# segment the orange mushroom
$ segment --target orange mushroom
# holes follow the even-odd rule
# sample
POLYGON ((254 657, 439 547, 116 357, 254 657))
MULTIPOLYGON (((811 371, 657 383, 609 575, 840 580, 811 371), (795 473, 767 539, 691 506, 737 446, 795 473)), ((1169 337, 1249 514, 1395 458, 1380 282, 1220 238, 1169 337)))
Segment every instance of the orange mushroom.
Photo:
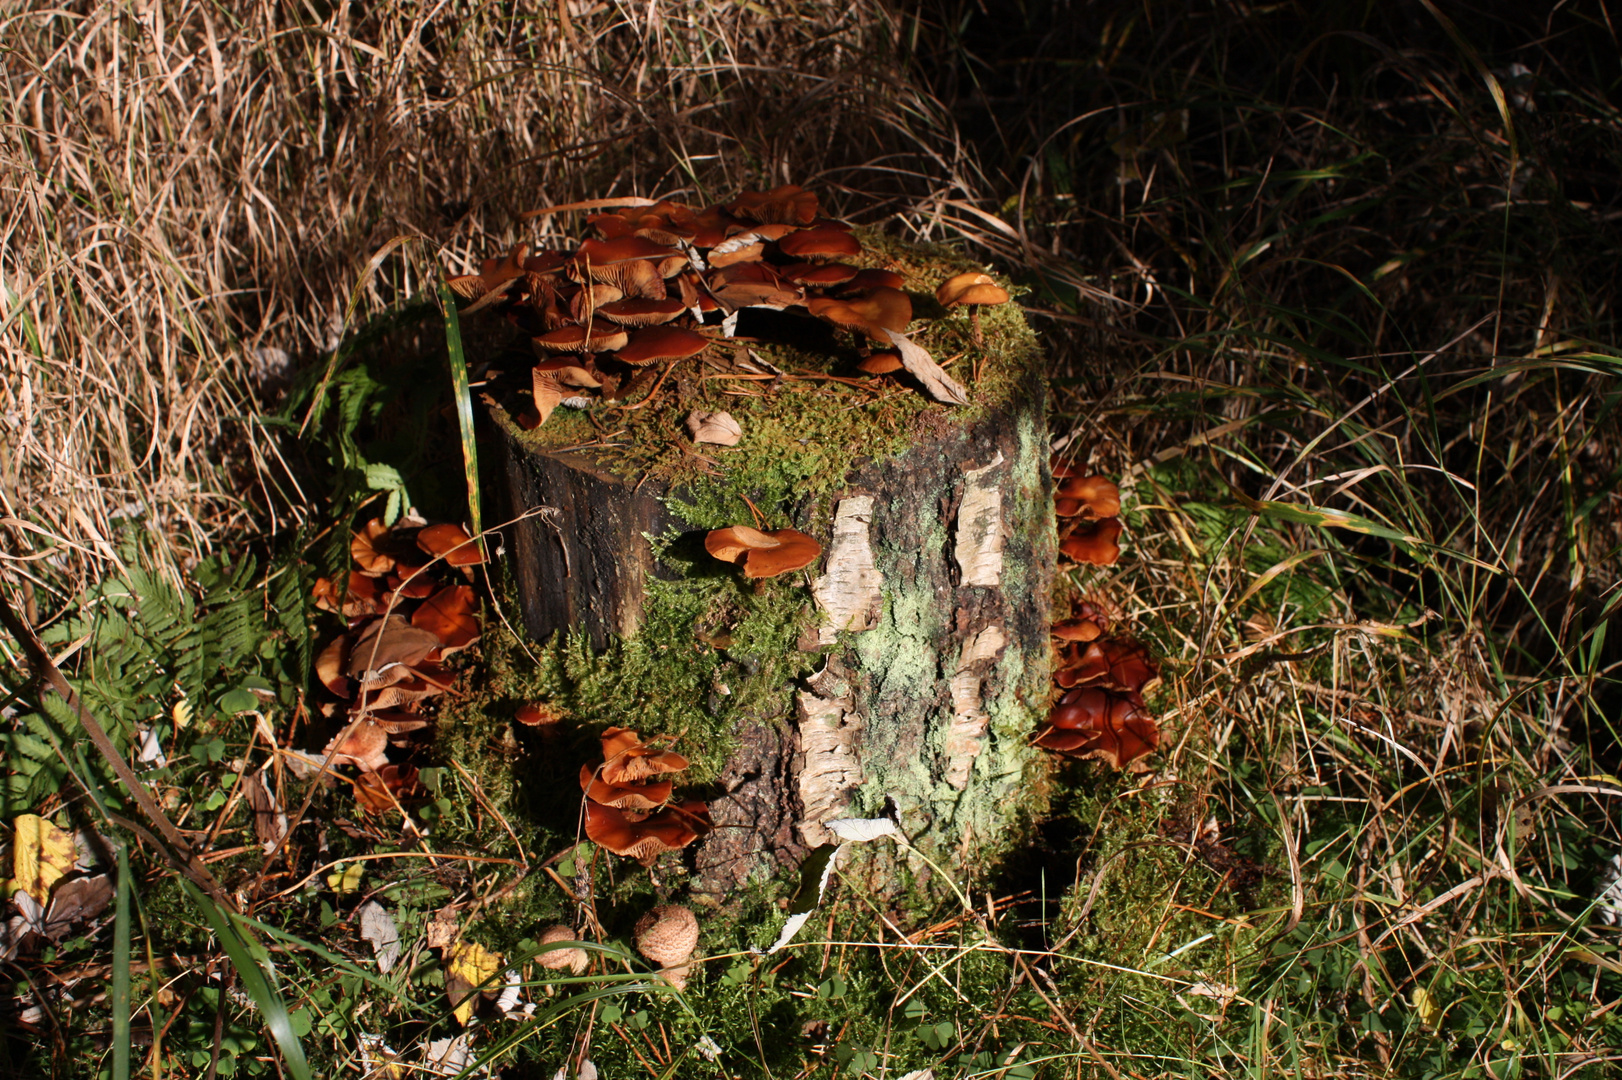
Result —
POLYGON ((587 798, 593 802, 620 809, 653 810, 669 801, 673 788, 673 781, 659 781, 647 780, 635 783, 610 783, 599 776, 597 767, 589 763, 581 766, 580 779, 581 787, 587 798))
POLYGON ((627 344, 614 354, 623 362, 639 367, 665 360, 678 360, 692 356, 701 351, 710 343, 710 339, 695 331, 669 326, 653 326, 636 331, 627 344))
POLYGON ((781 185, 769 191, 744 191, 725 209, 740 218, 763 224, 782 223, 796 225, 808 225, 817 218, 818 200, 814 193, 805 191, 797 185, 781 185))
POLYGON ((821 554, 821 545, 817 540, 796 530, 786 529, 764 532, 745 526, 734 526, 712 531, 706 535, 705 548, 712 556, 724 562, 742 563, 745 577, 755 579, 773 577, 801 569, 815 561, 821 554))
POLYGON ((452 523, 442 523, 425 527, 417 532, 416 545, 424 552, 431 556, 444 559, 447 564, 454 567, 465 567, 481 564, 485 561, 481 548, 460 525, 452 523))
POLYGON ((880 287, 870 290, 866 296, 843 299, 812 297, 806 301, 807 310, 814 316, 837 325, 860 331, 873 339, 888 343, 884 330, 903 332, 912 319, 912 308, 910 298, 899 290, 880 287))
POLYGON ((1060 552, 1074 562, 1105 566, 1114 564, 1119 560, 1120 550, 1118 538, 1123 528, 1118 518, 1111 517, 1076 529, 1060 544, 1060 552))
POLYGON ((680 849, 714 828, 706 803, 696 800, 686 800, 669 804, 664 809, 652 814, 617 809, 588 799, 585 803, 585 831, 588 838, 613 853, 634 858, 647 865, 664 852, 680 849))
POLYGON ((809 228, 788 234, 777 241, 779 249, 786 255, 796 259, 841 258, 859 255, 862 250, 860 242, 849 232, 828 228, 809 228))
MULTIPOLYGON (((1132 696, 1116 694, 1100 689, 1080 689, 1066 694, 1050 714, 1047 726, 1034 739, 1035 744, 1084 760, 1092 759, 1103 760, 1116 768, 1126 768, 1158 747, 1159 734, 1156 722, 1142 710, 1141 701, 1132 696)), ((1139 766, 1131 771, 1140 771, 1144 766, 1139 766)))
POLYGON ((1067 517, 1076 516, 1085 510, 1092 518, 1106 518, 1118 516, 1120 509, 1119 489, 1115 483, 1100 474, 1078 477, 1069 477, 1060 483, 1056 492, 1056 512, 1058 516, 1067 517))
POLYGON ((610 726, 602 732, 600 739, 604 761, 601 767, 601 776, 610 784, 622 784, 639 782, 656 775, 685 770, 689 765, 688 759, 677 753, 644 744, 635 730, 610 726))
POLYGON ((947 309, 957 305, 969 305, 973 339, 977 345, 982 341, 979 323, 979 310, 981 306, 999 305, 1009 301, 1011 295, 986 274, 975 272, 957 274, 942 284, 936 291, 936 298, 947 309))

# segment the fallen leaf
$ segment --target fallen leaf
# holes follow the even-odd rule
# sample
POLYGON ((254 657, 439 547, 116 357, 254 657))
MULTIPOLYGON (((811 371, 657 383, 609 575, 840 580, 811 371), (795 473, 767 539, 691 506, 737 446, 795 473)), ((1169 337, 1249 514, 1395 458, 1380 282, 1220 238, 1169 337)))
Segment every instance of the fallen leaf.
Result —
POLYGON ((401 948, 397 926, 389 912, 375 900, 369 900, 357 909, 360 938, 372 945, 381 972, 388 973, 399 958, 401 948))
POLYGON ((375 620, 362 629, 350 651, 347 674, 361 681, 363 690, 390 685, 401 680, 407 673, 398 671, 390 678, 389 670, 397 667, 408 668, 421 662, 435 649, 440 647, 440 641, 432 632, 414 626, 402 615, 391 615, 383 619, 375 620))
POLYGON ((455 940, 459 932, 459 923, 455 906, 448 906, 437 911, 425 929, 425 944, 429 949, 443 949, 455 940))
POLYGON ((494 977, 502 968, 502 956, 472 942, 458 941, 448 950, 445 966, 445 982, 447 993, 454 1007, 454 1016, 464 1026, 470 1021, 475 1003, 472 990, 494 977))
POLYGON ((348 894, 358 891, 364 874, 364 863, 356 862, 346 867, 339 865, 326 879, 328 886, 340 894, 348 894))
POLYGON ((108 907, 114 897, 114 886, 110 874, 103 873, 95 876, 74 878, 63 883, 56 889, 44 921, 43 934, 52 941, 60 941, 78 924, 96 917, 108 907))
POLYGON ((911 341, 906 335, 883 327, 883 331, 897 348, 904 368, 920 382, 928 396, 939 402, 956 405, 965 405, 969 404, 966 390, 947 375, 926 350, 911 341))
POLYGON ((287 832, 287 817, 282 812, 274 793, 270 790, 263 771, 243 777, 243 784, 246 798, 253 812, 253 825, 256 837, 269 853, 287 832))
POLYGON ((737 445, 742 435, 741 425, 727 412, 711 412, 703 410, 693 410, 686 419, 686 427, 695 442, 727 446, 737 445))
POLYGON ((42 906, 46 905, 52 886, 73 869, 76 858, 76 849, 72 835, 38 815, 25 814, 15 818, 13 844, 13 878, 20 890, 29 894, 42 906))

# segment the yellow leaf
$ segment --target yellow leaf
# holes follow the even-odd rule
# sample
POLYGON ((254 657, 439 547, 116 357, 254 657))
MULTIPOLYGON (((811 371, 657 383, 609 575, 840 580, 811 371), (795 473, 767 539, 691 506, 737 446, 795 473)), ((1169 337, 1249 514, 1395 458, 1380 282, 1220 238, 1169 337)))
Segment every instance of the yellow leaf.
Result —
POLYGON ((457 941, 448 951, 446 962, 446 978, 447 992, 454 1006, 454 1015, 461 1024, 466 1025, 471 1018, 476 998, 471 989, 484 983, 501 971, 502 956, 475 943, 457 941))
POLYGON ((1434 1030, 1440 1017, 1442 1010, 1433 995, 1423 987, 1416 986, 1413 990, 1411 996, 1414 1009, 1422 1025, 1427 1029, 1434 1030))
POLYGON ((328 886, 341 894, 346 894, 358 891, 364 872, 363 863, 356 862, 346 868, 341 866, 336 869, 334 873, 328 875, 327 880, 328 886))
POLYGON ((13 847, 14 865, 13 877, 19 890, 28 892, 41 906, 46 906, 53 884, 74 867, 76 851, 72 835, 37 815, 27 814, 15 818, 13 847))
POLYGON ((193 709, 190 703, 185 697, 181 697, 173 706, 171 713, 172 719, 177 729, 185 729, 191 724, 193 717, 193 709))

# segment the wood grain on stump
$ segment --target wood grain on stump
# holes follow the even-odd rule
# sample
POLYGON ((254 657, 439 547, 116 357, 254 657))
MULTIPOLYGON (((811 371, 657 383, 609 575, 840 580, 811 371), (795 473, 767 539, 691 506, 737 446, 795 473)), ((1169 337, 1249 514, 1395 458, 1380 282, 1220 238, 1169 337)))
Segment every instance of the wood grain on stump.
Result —
MULTIPOLYGON (((857 346, 807 322, 807 340, 750 342, 756 358, 784 373, 782 380, 729 382, 727 360, 670 380, 661 406, 606 417, 602 429, 662 423, 672 444, 703 463, 676 476, 628 466, 616 447, 552 449, 546 438, 500 423, 511 509, 555 508, 506 530, 528 631, 541 642, 560 631, 588 634, 595 649, 640 632, 646 622, 650 579, 672 573, 650 541, 730 523, 686 520, 694 506, 737 505, 736 524, 751 524, 745 496, 778 526, 809 532, 824 545, 824 557, 802 574, 735 588, 799 589, 806 602, 794 683, 776 688, 781 708, 737 722, 710 801, 718 830, 690 852, 694 896, 718 899, 742 881, 793 863, 829 837, 823 823, 834 818, 877 815, 893 804, 909 837, 923 850, 956 861, 994 851, 1032 805, 1024 793, 1036 757, 1026 740, 1049 696, 1048 607, 1055 557, 1045 417, 1045 385, 1034 338, 1013 306, 982 316, 983 347, 971 344, 966 318, 933 308, 928 291, 963 265, 949 256, 907 250, 903 262, 919 314, 912 333, 970 389, 967 409, 929 403, 903 378, 870 390, 831 381, 793 381, 795 371, 849 372, 857 346), (800 394, 819 440, 846 440, 806 488, 739 485, 736 466, 756 438, 783 426, 756 411, 781 406, 785 394, 800 394), (690 408, 725 409, 743 426, 744 440, 726 454, 691 444, 677 425, 690 408), (860 408, 863 420, 841 435, 837 410, 860 408), (881 445, 863 433, 879 429, 892 433, 881 445)), ((648 734, 662 730, 659 716, 617 719, 648 734)), ((764 449, 792 463, 793 445, 764 449)))

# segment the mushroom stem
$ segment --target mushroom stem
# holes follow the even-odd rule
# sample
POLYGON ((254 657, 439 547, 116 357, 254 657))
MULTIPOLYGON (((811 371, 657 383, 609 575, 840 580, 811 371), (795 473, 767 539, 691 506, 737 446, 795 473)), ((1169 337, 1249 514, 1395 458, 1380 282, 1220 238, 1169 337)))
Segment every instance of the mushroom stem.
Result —
POLYGON ((979 305, 973 305, 969 305, 972 334, 972 340, 977 347, 983 345, 983 340, 979 322, 979 305))

